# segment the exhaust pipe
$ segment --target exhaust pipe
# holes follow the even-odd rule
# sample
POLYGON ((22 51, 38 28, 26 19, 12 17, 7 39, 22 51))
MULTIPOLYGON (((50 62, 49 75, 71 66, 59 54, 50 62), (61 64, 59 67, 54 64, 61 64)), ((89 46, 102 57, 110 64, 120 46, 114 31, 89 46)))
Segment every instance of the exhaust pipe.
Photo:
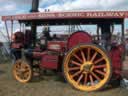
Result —
POLYGON ((34 12, 39 12, 38 8, 39 6, 39 0, 32 0, 32 7, 30 11, 31 13, 34 12))
MULTIPOLYGON (((36 41, 37 37, 36 39, 37 31, 36 33, 37 29, 37 26, 35 22, 33 20, 31 24, 32 38, 32 44, 31 44, 34 48, 36 45, 36 41)), ((30 11, 31 13, 36 12, 40 12, 38 10, 39 4, 39 0, 32 0, 32 7, 30 11)))

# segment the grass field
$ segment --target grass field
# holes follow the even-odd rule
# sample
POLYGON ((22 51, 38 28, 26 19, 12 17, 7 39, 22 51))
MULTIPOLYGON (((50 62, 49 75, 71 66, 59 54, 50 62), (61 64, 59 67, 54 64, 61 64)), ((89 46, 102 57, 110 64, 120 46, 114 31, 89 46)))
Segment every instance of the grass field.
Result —
POLYGON ((103 90, 95 92, 89 92, 91 93, 86 92, 82 92, 77 90, 73 88, 67 83, 66 83, 62 80, 57 80, 57 78, 60 78, 56 75, 41 76, 44 78, 37 79, 35 82, 31 82, 26 84, 22 84, 13 79, 11 72, 11 67, 13 66, 9 63, 4 63, 6 64, 0 64, 0 96, 128 96, 128 90, 119 87, 115 88, 111 86, 110 86, 103 90))

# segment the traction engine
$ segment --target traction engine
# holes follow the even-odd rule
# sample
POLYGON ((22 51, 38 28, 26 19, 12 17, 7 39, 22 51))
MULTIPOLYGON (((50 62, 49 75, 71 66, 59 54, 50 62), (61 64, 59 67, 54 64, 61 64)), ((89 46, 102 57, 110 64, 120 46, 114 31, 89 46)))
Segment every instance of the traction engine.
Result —
POLYGON ((36 13, 25 14, 21 15, 2 17, 5 22, 9 20, 11 21, 16 20, 22 25, 23 23, 26 27, 30 27, 30 30, 21 31, 14 33, 13 38, 10 45, 12 54, 14 55, 16 60, 13 66, 13 75, 18 82, 25 83, 30 82, 36 73, 40 74, 40 70, 48 69, 55 71, 62 74, 70 85, 79 90, 84 91, 94 91, 102 89, 106 84, 110 83, 110 81, 117 80, 119 81, 121 79, 122 63, 122 57, 124 53, 124 45, 123 41, 124 35, 124 18, 116 16, 113 14, 111 14, 115 16, 108 16, 111 12, 102 12, 100 18, 100 12, 54 12, 45 12, 39 13, 37 9, 38 7, 38 3, 34 3, 39 0, 33 0, 33 8, 31 11, 36 13), (88 25, 92 24, 97 26, 96 36, 92 35, 88 32, 84 30, 78 30, 71 33, 69 29, 69 34, 58 34, 50 35, 50 26, 54 25, 58 26, 62 26, 69 25, 71 30, 71 25, 88 25), (118 40, 113 40, 113 29, 114 31, 113 24, 120 24, 122 29, 122 34, 121 43, 118 42, 118 40), (37 31, 38 26, 44 27, 43 31, 38 37, 37 31), (91 14, 94 13, 94 14, 91 18, 91 14), (34 4, 37 4, 36 7, 34 4), (96 17, 96 13, 98 14, 96 17))
MULTIPOLYGON (((16 32, 14 37, 16 37, 16 34, 19 34, 22 38, 23 41, 19 41, 15 42, 16 38, 12 43, 13 54, 15 55, 16 59, 16 61, 13 68, 13 74, 15 78, 19 81, 23 83, 29 82, 32 78, 34 73, 33 69, 48 69, 55 70, 58 72, 62 72, 62 73, 66 79, 71 85, 77 89, 85 91, 93 91, 101 89, 106 84, 111 80, 120 80, 121 78, 121 69, 122 61, 121 57, 124 51, 124 49, 123 45, 115 43, 116 42, 108 42, 108 38, 110 38, 111 34, 111 32, 106 34, 107 33, 102 33, 102 35, 109 36, 109 37, 100 37, 104 39, 104 43, 102 45, 102 40, 93 40, 93 36, 84 31, 77 31, 70 35, 70 36, 58 38, 55 36, 49 38, 49 36, 44 34, 40 39, 40 43, 36 43, 35 47, 32 48, 25 45, 25 43, 30 46, 25 39, 29 38, 19 32, 16 32), (18 46, 13 46, 16 45, 18 46)), ((105 28, 103 32, 110 31, 109 27, 102 27, 101 25, 101 28, 105 28)), ((31 32, 28 36, 30 36, 31 32)))

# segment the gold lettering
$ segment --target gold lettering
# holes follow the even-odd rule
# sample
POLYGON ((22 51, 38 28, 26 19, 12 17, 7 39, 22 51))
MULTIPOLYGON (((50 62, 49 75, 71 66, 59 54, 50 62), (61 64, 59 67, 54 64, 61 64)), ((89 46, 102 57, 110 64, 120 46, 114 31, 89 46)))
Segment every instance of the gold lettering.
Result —
POLYGON ((124 12, 120 12, 119 14, 122 18, 125 14, 124 12))
POLYGON ((87 18, 88 17, 92 17, 92 15, 89 11, 88 13, 86 13, 87 18))
POLYGON ((108 12, 110 13, 106 13, 106 16, 110 16, 109 17, 113 16, 113 12, 108 12))

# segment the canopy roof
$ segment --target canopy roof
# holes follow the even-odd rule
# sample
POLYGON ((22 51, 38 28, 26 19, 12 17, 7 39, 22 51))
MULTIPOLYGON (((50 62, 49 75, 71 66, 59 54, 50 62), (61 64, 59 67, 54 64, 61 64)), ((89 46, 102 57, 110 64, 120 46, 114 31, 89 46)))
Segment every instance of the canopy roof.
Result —
POLYGON ((96 22, 94 23, 96 23, 100 20, 106 19, 112 22, 117 21, 117 22, 115 23, 121 23, 119 22, 118 21, 124 19, 124 18, 128 18, 128 11, 81 11, 77 12, 76 11, 72 12, 39 12, 35 13, 23 14, 16 15, 6 16, 2 16, 2 20, 5 21, 12 20, 25 21, 23 22, 34 21, 32 20, 45 23, 47 22, 49 24, 61 23, 62 22, 66 24, 70 22, 84 22, 82 23, 87 22, 91 20, 96 22))

